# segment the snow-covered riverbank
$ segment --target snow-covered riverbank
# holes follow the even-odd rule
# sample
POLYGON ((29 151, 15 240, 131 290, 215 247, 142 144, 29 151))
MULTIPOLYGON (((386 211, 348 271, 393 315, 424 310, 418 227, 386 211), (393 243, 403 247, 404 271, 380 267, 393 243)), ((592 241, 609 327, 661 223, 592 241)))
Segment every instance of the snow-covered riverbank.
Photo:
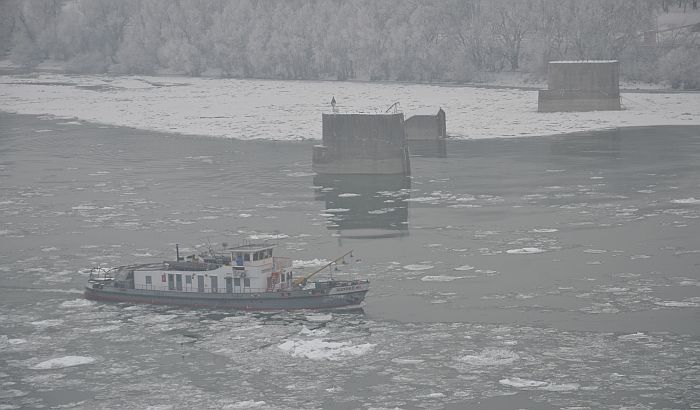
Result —
POLYGON ((700 93, 651 93, 639 92, 622 94, 623 111, 572 113, 537 113, 537 91, 503 88, 486 88, 393 83, 366 83, 356 82, 245 80, 180 77, 137 76, 119 77, 88 75, 74 76, 46 73, 33 76, 0 75, 0 111, 25 114, 41 114, 158 131, 231 138, 284 140, 321 139, 321 113, 330 111, 330 98, 335 96, 340 112, 380 113, 397 101, 407 117, 415 114, 436 112, 440 106, 447 112, 447 133, 457 138, 489 138, 546 135, 619 127, 655 125, 700 125, 700 93))

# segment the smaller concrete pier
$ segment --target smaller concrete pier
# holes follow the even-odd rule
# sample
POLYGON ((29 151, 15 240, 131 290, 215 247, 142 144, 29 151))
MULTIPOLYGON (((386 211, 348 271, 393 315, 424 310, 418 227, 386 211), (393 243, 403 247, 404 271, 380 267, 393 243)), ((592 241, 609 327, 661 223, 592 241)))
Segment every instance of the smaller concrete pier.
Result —
POLYGON ((553 61, 548 64, 548 90, 539 90, 538 103, 538 112, 545 112, 594 111, 603 110, 620 110, 619 73, 619 62, 615 60, 593 60, 589 61, 553 61))
POLYGON ((412 155, 431 157, 446 157, 446 118, 444 110, 440 108, 436 115, 415 115, 408 118, 405 122, 405 131, 407 143, 409 145, 412 155))

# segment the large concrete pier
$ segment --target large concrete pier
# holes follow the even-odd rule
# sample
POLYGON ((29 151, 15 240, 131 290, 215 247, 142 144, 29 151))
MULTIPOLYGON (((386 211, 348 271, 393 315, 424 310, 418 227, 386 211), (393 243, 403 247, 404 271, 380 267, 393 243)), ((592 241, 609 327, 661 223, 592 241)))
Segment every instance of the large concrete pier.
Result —
POLYGON ((538 112, 578 111, 620 110, 619 75, 619 62, 615 60, 608 61, 553 61, 549 63, 548 72, 548 90, 539 90, 538 103, 538 112))
POLYGON ((409 151, 406 142, 403 113, 396 114, 322 114, 322 144, 313 147, 312 169, 319 174, 397 174, 410 175, 409 151))

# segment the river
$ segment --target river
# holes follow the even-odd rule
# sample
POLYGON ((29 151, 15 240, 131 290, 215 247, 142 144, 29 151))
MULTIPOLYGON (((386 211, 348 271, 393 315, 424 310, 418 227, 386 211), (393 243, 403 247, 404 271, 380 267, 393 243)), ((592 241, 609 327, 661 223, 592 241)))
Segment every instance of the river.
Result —
POLYGON ((311 142, 247 141, 169 134, 48 117, 0 113, 0 408, 432 408, 687 408, 700 405, 700 313, 700 127, 665 126, 539 137, 450 141, 446 157, 413 156, 411 178, 320 178, 311 172, 311 142), (89 267, 173 258, 175 244, 189 252, 261 238, 278 242, 277 254, 303 262, 332 258, 354 248, 353 259, 334 276, 370 278, 371 286, 363 313, 291 312, 243 313, 84 301, 81 292, 89 267))

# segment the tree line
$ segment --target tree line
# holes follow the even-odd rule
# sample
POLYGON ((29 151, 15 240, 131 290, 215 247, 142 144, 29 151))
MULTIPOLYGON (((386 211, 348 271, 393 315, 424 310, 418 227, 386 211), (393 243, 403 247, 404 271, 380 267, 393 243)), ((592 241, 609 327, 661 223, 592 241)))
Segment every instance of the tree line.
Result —
POLYGON ((144 74, 171 72, 193 76, 208 75, 243 78, 373 80, 436 82, 441 81, 479 81, 490 73, 512 71, 544 74, 548 60, 619 59, 628 78, 654 81, 682 79, 677 85, 689 87, 700 68, 697 38, 692 33, 671 48, 649 45, 643 41, 644 30, 654 30, 656 15, 669 7, 668 3, 651 0, 223 0, 0 0, 0 49, 16 64, 30 68, 48 60, 61 62, 68 72, 87 73, 144 74))

